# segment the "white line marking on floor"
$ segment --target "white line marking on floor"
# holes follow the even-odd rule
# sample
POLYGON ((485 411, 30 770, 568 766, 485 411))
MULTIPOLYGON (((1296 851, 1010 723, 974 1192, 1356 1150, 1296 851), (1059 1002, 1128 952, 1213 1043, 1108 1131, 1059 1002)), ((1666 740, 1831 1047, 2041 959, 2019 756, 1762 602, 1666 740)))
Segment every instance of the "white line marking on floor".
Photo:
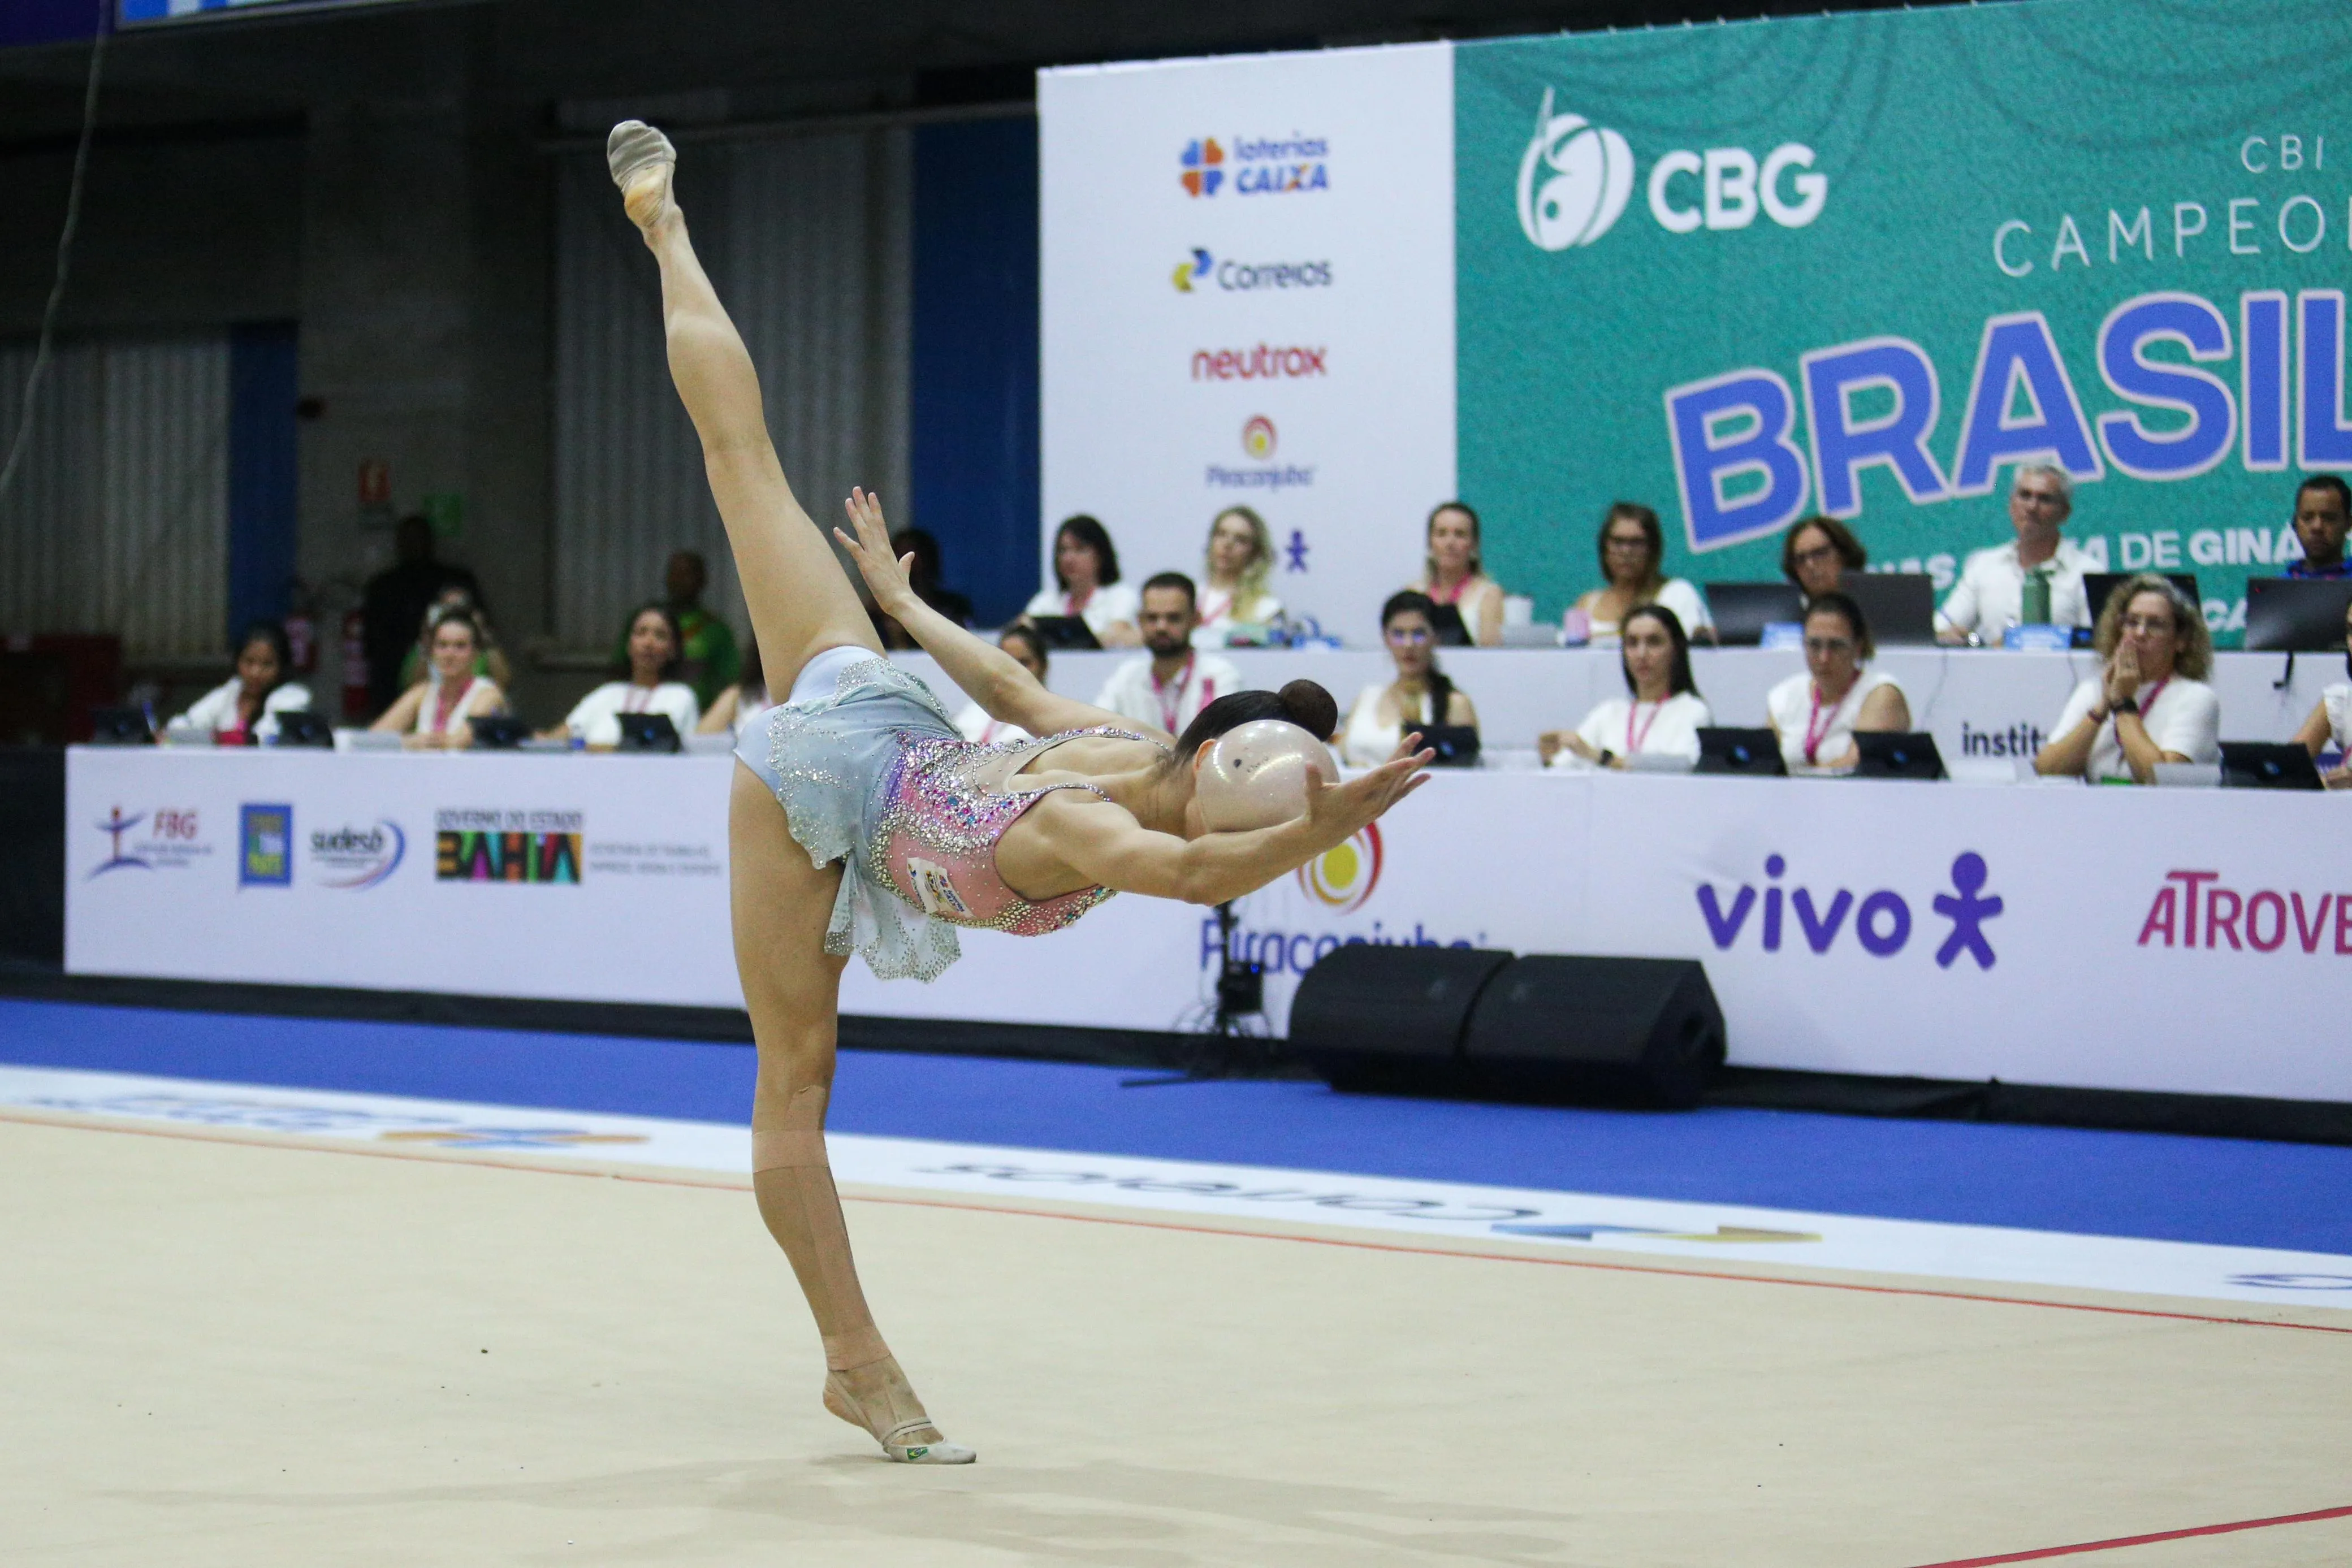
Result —
MULTIPOLYGON (((1882 1274, 2305 1306, 2352 1306, 2352 1256, 2099 1236, 1151 1158, 836 1134, 827 1137, 836 1176, 843 1184, 979 1197, 1063 1199, 1163 1214, 1306 1222, 1405 1238, 1512 1242, 1711 1262, 1774 1263, 1882 1274)), ((749 1128, 720 1124, 0 1065, 0 1107, 403 1147, 558 1157, 748 1176, 749 1128)))

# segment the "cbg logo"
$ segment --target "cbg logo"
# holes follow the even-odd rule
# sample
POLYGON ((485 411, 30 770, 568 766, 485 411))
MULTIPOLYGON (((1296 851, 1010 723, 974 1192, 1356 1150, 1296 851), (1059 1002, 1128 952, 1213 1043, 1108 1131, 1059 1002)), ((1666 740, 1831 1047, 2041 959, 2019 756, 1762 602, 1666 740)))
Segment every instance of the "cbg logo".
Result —
POLYGON ((1349 914, 1361 907, 1376 888, 1381 873, 1385 853, 1378 824, 1373 822, 1346 841, 1304 865, 1296 873, 1302 891, 1337 914, 1349 914))
MULTIPOLYGON (((1670 234, 1747 229, 1760 213, 1783 228, 1802 228, 1814 221, 1825 206, 1829 178, 1812 168, 1815 153, 1805 144, 1790 142, 1778 146, 1760 161, 1744 147, 1665 152, 1652 166, 1645 192, 1653 220, 1670 234), (1697 181, 1696 193, 1677 183, 1686 176, 1697 181)), ((1625 137, 1571 113, 1554 114, 1554 91, 1546 89, 1534 134, 1523 153, 1515 187, 1519 226, 1529 242, 1549 253, 1592 244, 1612 229, 1628 203, 1635 174, 1635 159, 1625 137)))
POLYGON ((1594 242, 1609 231, 1626 205, 1633 182, 1633 158, 1626 139, 1616 131, 1595 127, 1576 113, 1553 114, 1554 94, 1548 87, 1538 115, 1536 131, 1523 155, 1516 184, 1518 222, 1527 238, 1541 249, 1553 252, 1594 242), (1539 189, 1535 185, 1539 166, 1551 172, 1539 189))

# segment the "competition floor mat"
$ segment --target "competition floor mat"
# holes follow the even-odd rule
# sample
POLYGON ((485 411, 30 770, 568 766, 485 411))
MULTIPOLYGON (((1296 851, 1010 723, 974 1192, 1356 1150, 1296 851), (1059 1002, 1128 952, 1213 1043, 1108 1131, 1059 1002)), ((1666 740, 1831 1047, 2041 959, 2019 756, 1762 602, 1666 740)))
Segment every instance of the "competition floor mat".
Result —
MULTIPOLYGON (((0 1557, 40 1563, 532 1563, 1634 1564, 2333 1563, 2352 1560, 2352 1256, 2198 1210, 2191 1240, 1919 1218, 1087 1146, 1144 1138, 1076 1122, 1022 1144, 859 1130, 831 1140, 877 1313, 946 1430, 982 1456, 963 1471, 897 1468, 815 1403, 821 1362, 804 1307, 748 1199, 748 1133, 733 1121, 192 1077, 185 1054, 173 1074, 50 1065, 0 1067, 0 1194, 11 1288, 0 1293, 0 1371, 17 1441, 0 1446, 0 1557)), ((1124 1091, 1181 1124, 1220 1085, 1124 1091)), ((54 1052, 23 1018, 0 1014, 0 1058, 54 1052)), ((2280 1193, 2326 1166, 2262 1167, 2263 1145, 2230 1151, 2280 1193)), ((176 1014, 132 1020, 192 1050, 176 1014)), ((312 1024, 314 1051, 353 1039, 312 1024)))

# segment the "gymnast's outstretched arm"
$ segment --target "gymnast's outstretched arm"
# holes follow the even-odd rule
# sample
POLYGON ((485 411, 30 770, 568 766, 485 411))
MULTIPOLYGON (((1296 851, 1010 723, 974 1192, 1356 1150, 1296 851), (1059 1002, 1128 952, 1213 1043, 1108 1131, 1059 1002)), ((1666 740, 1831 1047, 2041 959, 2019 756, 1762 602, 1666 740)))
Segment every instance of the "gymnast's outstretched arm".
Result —
POLYGON ((856 536, 836 528, 835 533, 866 580, 879 609, 898 621, 958 686, 994 719, 1015 725, 1038 737, 1103 725, 1134 729, 1131 719, 1051 692, 1013 657, 940 614, 913 592, 906 562, 894 556, 879 499, 859 488, 845 503, 856 536))
POLYGON ((1245 831, 1213 831, 1190 840, 1144 828, 1129 810, 1079 791, 1058 792, 1041 800, 1029 814, 1055 858, 1085 881, 1117 890, 1211 906, 1255 891, 1344 842, 1426 781, 1429 753, 1402 756, 1338 785, 1309 778, 1307 813, 1284 824, 1245 831))

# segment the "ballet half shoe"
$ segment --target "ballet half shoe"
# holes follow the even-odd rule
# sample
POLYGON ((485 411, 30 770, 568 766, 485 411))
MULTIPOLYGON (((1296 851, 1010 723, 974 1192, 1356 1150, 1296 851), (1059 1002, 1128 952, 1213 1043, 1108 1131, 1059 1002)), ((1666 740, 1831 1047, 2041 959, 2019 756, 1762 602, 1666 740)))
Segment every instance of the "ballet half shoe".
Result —
POLYGON ((824 1396, 824 1406, 833 1415, 874 1435, 891 1461, 914 1464, 950 1465, 970 1464, 976 1460, 975 1449, 941 1440, 925 1443, 906 1441, 908 1434, 936 1429, 929 1416, 922 1415, 880 1428, 869 1420, 837 1373, 828 1373, 824 1396))
POLYGON ((607 159, 610 174, 635 215, 635 199, 641 185, 650 183, 647 177, 656 173, 666 187, 668 172, 677 162, 675 147, 662 132, 640 120, 629 120, 614 124, 607 138, 607 159))

